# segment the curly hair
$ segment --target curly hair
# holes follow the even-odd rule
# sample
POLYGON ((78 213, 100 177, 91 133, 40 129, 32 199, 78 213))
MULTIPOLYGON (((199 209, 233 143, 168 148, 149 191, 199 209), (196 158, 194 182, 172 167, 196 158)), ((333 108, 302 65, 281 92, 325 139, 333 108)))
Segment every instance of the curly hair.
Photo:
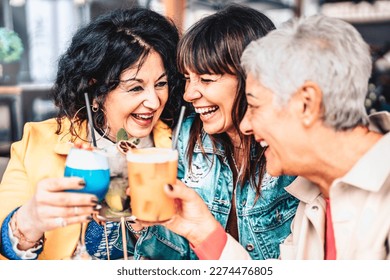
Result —
MULTIPOLYGON (((121 72, 140 62, 137 66, 140 68, 147 55, 153 50, 161 56, 168 77, 169 95, 168 100, 160 118, 170 127, 174 127, 177 121, 178 111, 182 102, 182 95, 184 86, 181 74, 177 71, 176 58, 176 52, 179 39, 179 33, 174 23, 158 13, 144 8, 137 7, 125 10, 119 9, 105 14, 98 17, 85 26, 80 28, 74 35, 68 48, 59 60, 56 79, 52 91, 54 102, 58 109, 57 121, 58 125, 56 133, 61 133, 62 118, 73 119, 76 114, 76 119, 71 122, 70 134, 76 136, 75 127, 87 119, 87 111, 82 109, 85 105, 84 93, 88 92, 90 101, 95 100, 101 108, 109 92, 119 85, 121 72)), ((93 115, 95 128, 103 130, 105 119, 103 113, 99 111, 93 115)))

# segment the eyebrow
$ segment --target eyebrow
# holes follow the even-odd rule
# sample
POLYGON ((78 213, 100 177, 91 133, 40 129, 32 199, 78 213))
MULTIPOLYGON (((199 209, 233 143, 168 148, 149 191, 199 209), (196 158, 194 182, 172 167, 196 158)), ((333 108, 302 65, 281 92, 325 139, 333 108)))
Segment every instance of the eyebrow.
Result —
POLYGON ((249 92, 250 93, 246 93, 247 98, 248 97, 251 97, 255 99, 258 99, 256 96, 249 92))
MULTIPOLYGON (((120 80, 120 82, 126 82, 133 81, 142 82, 145 80, 141 79, 137 79, 134 77, 135 78, 131 78, 124 80, 120 80)), ((167 76, 166 72, 163 73, 159 76, 157 80, 159 80, 165 76, 167 76)))

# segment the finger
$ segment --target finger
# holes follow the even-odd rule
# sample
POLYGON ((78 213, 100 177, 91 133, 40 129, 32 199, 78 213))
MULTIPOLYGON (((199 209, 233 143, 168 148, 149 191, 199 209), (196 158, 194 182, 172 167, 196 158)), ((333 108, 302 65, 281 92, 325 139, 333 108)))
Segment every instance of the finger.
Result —
POLYGON ((191 201, 200 199, 199 196, 193 189, 189 188, 179 181, 177 181, 176 184, 170 185, 172 184, 168 184, 164 186, 164 190, 165 192, 169 197, 179 199, 183 201, 191 201))
POLYGON ((84 188, 85 186, 85 182, 82 178, 78 177, 64 177, 62 178, 49 178, 41 180, 37 185, 38 189, 47 191, 51 192, 55 192, 67 190, 79 190, 84 188))
POLYGON ((43 206, 39 208, 38 212, 39 216, 43 219, 49 219, 58 217, 62 217, 67 218, 79 216, 85 216, 92 215, 98 212, 100 204, 96 206, 81 206, 63 207, 43 206), (47 218, 42 218, 45 217, 47 218))
POLYGON ((71 192, 46 192, 44 193, 40 193, 35 198, 37 202, 41 205, 45 205, 61 207, 87 206, 95 207, 98 203, 98 200, 96 196, 92 194, 81 193, 71 192))
POLYGON ((88 215, 86 216, 65 217, 57 217, 50 219, 50 227, 54 229, 55 228, 61 227, 65 227, 74 224, 79 224, 89 222, 92 220, 92 216, 90 215, 88 215))

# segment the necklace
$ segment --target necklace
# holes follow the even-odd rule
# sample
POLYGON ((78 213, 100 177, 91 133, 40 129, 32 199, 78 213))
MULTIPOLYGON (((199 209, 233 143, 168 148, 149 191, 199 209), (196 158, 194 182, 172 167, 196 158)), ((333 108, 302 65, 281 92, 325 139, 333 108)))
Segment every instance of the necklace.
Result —
POLYGON ((233 163, 235 167, 237 174, 237 178, 240 178, 241 174, 241 170, 242 172, 241 168, 239 169, 237 164, 233 153, 231 153, 233 163))
POLYGON ((234 156, 233 152, 231 155, 232 157, 233 163, 238 174, 239 170, 234 157, 234 156))

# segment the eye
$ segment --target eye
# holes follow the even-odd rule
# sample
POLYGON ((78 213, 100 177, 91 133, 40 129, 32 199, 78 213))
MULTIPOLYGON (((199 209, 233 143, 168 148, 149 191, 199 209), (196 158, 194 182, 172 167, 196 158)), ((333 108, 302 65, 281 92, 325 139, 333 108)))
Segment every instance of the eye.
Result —
POLYGON ((143 91, 143 87, 139 86, 134 86, 136 87, 132 87, 128 89, 124 89, 127 91, 125 92, 136 93, 143 91))
POLYGON ((252 104, 248 103, 247 106, 248 110, 251 111, 259 107, 260 106, 256 106, 252 104))
POLYGON ((158 88, 163 88, 168 85, 168 82, 166 81, 161 81, 157 83, 156 86, 158 88))
POLYGON ((204 83, 208 84, 207 83, 215 82, 215 80, 206 78, 201 78, 201 82, 204 83))
POLYGON ((207 74, 200 76, 200 80, 201 82, 206 84, 216 82, 220 77, 221 79, 221 75, 207 74))

